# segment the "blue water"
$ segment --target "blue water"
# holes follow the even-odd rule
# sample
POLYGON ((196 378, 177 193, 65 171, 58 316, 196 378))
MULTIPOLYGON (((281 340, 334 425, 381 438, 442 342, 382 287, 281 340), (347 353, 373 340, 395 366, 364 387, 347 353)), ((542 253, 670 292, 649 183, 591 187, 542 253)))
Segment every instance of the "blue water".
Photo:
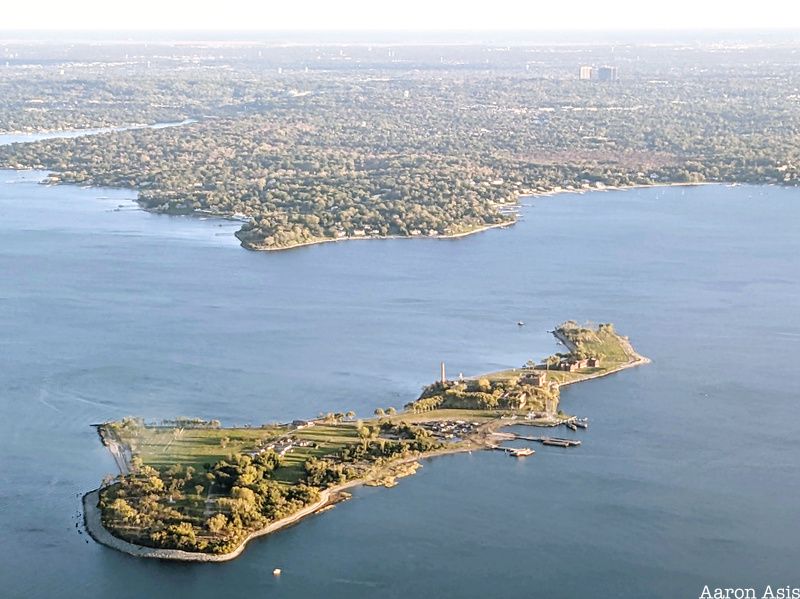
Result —
POLYGON ((125 131, 143 129, 160 129, 187 125, 196 122, 194 119, 186 119, 182 121, 168 122, 164 122, 152 124, 138 124, 125 126, 109 127, 91 128, 56 131, 30 132, 4 133, 0 133, 0 145, 6 145, 14 143, 27 143, 49 139, 66 138, 71 138, 103 134, 104 133, 125 131))
POLYGON ((799 585, 800 373, 795 364, 800 350, 800 191, 776 188, 706 186, 568 195, 530 200, 519 225, 458 240, 392 240, 320 245, 281 253, 251 253, 237 246, 233 222, 153 215, 135 209, 132 192, 37 185, 43 174, 2 171, 0 177, 0 516, 0 584, 3 597, 333 597, 698 597, 703 586, 799 585), (366 416, 377 406, 400 407, 436 376, 442 359, 452 374, 480 372, 543 357, 557 348, 546 329, 565 319, 613 321, 654 364, 564 390, 563 408, 593 421, 579 449, 540 448, 532 459, 514 460, 493 452, 434 459, 394 489, 359 489, 351 502, 251 545, 240 559, 222 566, 142 562, 87 541, 78 527, 80 496, 115 468, 89 424, 131 414, 154 418, 188 415, 252 424, 352 409, 366 416))

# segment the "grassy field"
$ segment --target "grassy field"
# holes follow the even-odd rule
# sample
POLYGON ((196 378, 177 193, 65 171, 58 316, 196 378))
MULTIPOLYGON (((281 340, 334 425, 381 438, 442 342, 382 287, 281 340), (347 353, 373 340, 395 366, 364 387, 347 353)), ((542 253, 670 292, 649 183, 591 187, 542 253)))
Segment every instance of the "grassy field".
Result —
POLYGON ((317 424, 314 426, 301 429, 293 432, 293 436, 302 439, 324 444, 341 444, 351 442, 358 441, 358 436, 356 423, 350 422, 342 422, 344 423, 326 424, 317 424))
POLYGON ((439 409, 415 414, 408 412, 393 417, 395 421, 402 421, 411 423, 415 423, 450 420, 448 421, 460 420, 471 422, 487 422, 495 419, 507 413, 507 411, 501 410, 479 410, 457 409, 439 409))
POLYGON ((123 433, 120 439, 129 446, 134 454, 139 456, 145 464, 161 469, 177 464, 202 469, 205 464, 213 464, 233 454, 254 450, 262 442, 267 442, 281 435, 287 429, 278 427, 262 428, 185 428, 146 427, 136 429, 136 433, 123 433))
MULTIPOLYGON (((574 372, 559 371, 550 369, 546 373, 546 381, 561 384, 568 382, 573 382, 581 379, 588 375, 604 372, 610 369, 615 368, 620 364, 616 362, 610 362, 603 367, 584 368, 574 372)), ((484 377, 491 381, 505 381, 522 376, 532 371, 528 368, 517 368, 515 369, 509 369, 485 375, 484 377)), ((537 367, 537 371, 542 370, 537 367)))
POLYGON ((304 473, 304 463, 313 456, 319 458, 339 451, 346 445, 355 443, 359 441, 355 423, 347 422, 334 424, 317 424, 312 427, 304 428, 293 432, 292 436, 298 439, 315 442, 316 447, 295 447, 284 456, 284 465, 275 472, 275 479, 289 484, 296 483, 304 473))
MULTIPOLYGON (((573 383, 591 376, 614 370, 629 362, 635 357, 629 353, 627 342, 616 334, 612 329, 605 327, 595 329, 581 328, 574 331, 566 330, 566 336, 582 351, 589 355, 599 356, 601 360, 600 366, 583 368, 573 372, 550 369, 546 371, 547 382, 554 382, 558 384, 573 383), (576 334, 579 329, 580 335, 576 334)), ((512 368, 482 375, 481 379, 486 378, 491 381, 507 381, 531 372, 530 368, 512 368)), ((545 366, 537 365, 536 370, 541 371, 545 366)))
POLYGON ((123 432, 120 436, 121 441, 129 446, 134 454, 141 458, 144 464, 160 469, 165 469, 176 464, 202 469, 206 464, 212 465, 235 454, 250 452, 282 437, 288 436, 298 440, 311 441, 315 446, 304 447, 296 446, 284 455, 284 466, 275 471, 275 480, 289 484, 296 483, 304 473, 304 463, 313 456, 318 458, 338 452, 346 445, 359 442, 356 423, 352 422, 326 424, 321 423, 314 426, 296 430, 286 426, 278 426, 266 428, 193 428, 143 427, 123 432))
POLYGON ((626 349, 626 344, 610 326, 601 326, 595 329, 585 328, 562 328, 561 331, 583 351, 589 354, 600 356, 605 361, 618 364, 628 362, 632 357, 626 349))

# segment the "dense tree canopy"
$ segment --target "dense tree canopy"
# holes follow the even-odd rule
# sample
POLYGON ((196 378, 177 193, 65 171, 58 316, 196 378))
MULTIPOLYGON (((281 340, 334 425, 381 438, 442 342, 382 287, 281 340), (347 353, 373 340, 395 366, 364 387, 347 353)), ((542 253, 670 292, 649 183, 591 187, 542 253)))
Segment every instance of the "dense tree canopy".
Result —
POLYGON ((467 47, 403 48, 404 62, 398 62, 397 53, 301 48, 223 54, 213 69, 206 63, 191 64, 151 55, 145 69, 137 61, 97 67, 69 63, 71 76, 47 67, 35 73, 8 68, 0 78, 0 129, 83 127, 193 118, 198 121, 182 127, 132 130, 0 148, 0 164, 16 168, 40 168, 52 171, 51 181, 138 188, 141 202, 148 209, 171 213, 207 212, 245 220, 238 236, 247 248, 282 248, 312 241, 352 237, 452 235, 514 221, 513 205, 520 193, 636 184, 715 181, 796 184, 798 180, 800 105, 791 48, 699 49, 630 47, 605 55, 603 48, 506 48, 467 47), (576 61, 610 60, 621 66, 619 82, 577 81, 576 61))

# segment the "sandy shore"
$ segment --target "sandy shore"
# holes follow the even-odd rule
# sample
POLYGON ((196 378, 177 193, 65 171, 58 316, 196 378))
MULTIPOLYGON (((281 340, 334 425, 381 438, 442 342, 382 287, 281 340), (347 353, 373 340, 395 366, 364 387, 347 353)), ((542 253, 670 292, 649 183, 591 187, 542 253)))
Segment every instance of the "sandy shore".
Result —
POLYGON ((620 191, 625 191, 635 189, 641 189, 667 187, 689 187, 709 185, 725 185, 725 182, 697 182, 693 183, 687 182, 658 183, 625 185, 567 189, 565 188, 557 188, 546 191, 540 191, 532 190, 521 193, 519 197, 548 197, 563 194, 583 194, 593 192, 620 191))
POLYGON ((102 444, 109 450, 121 474, 126 475, 130 473, 130 451, 120 441, 116 433, 108 430, 104 430, 101 426, 97 425, 96 428, 102 444))

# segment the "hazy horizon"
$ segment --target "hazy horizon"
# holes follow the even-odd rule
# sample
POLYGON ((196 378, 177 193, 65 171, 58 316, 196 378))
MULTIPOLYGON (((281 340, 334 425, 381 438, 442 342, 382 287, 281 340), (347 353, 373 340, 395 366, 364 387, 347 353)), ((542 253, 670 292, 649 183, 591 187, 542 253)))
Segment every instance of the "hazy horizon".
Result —
POLYGON ((766 28, 718 28, 650 29, 554 30, 519 29, 471 30, 414 30, 392 29, 359 30, 353 29, 329 30, 298 29, 274 30, 218 29, 171 29, 155 30, 119 29, 100 30, 80 29, 10 29, 0 27, 0 42, 73 43, 139 43, 202 42, 304 45, 309 44, 496 44, 519 45, 572 45, 606 43, 660 44, 726 41, 764 42, 771 45, 796 42, 800 27, 766 28))
POLYGON ((278 5, 253 5, 245 0, 228 0, 223 10, 210 0, 162 2, 155 0, 142 0, 134 5, 109 5, 98 0, 78 0, 68 3, 51 0, 42 0, 32 12, 29 6, 18 4, 5 7, 2 14, 2 30, 109 30, 148 31, 161 30, 314 31, 487 31, 510 30, 545 31, 606 31, 737 29, 788 29, 800 27, 800 6, 788 6, 780 0, 764 0, 757 4, 735 5, 717 0, 701 3, 684 0, 645 6, 634 0, 614 0, 603 3, 581 0, 558 3, 522 5, 512 0, 496 0, 490 3, 411 0, 395 5, 382 5, 362 0, 347 0, 333 4, 318 0, 278 5))

